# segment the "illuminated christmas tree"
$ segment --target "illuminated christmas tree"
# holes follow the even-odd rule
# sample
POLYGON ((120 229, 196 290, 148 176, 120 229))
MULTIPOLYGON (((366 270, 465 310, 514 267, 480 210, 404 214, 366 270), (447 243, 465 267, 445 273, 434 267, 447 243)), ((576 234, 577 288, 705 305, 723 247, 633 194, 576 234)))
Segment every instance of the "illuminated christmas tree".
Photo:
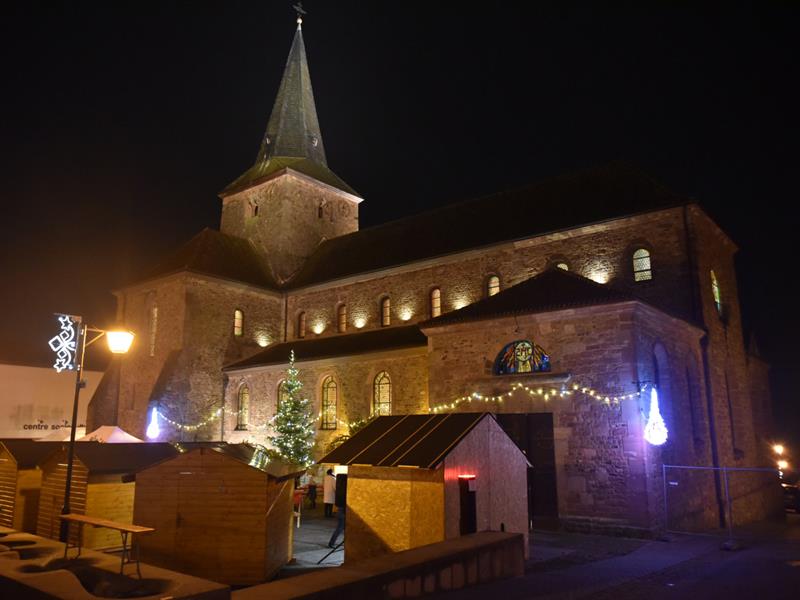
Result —
POLYGON ((272 427, 276 434, 269 439, 279 454, 289 461, 302 466, 308 466, 313 462, 312 455, 312 449, 314 445, 315 428, 310 408, 310 401, 301 395, 302 385, 298 378, 298 372, 294 363, 294 353, 292 350, 286 378, 283 384, 284 396, 278 407, 278 412, 272 423, 272 427))
POLYGON ((648 419, 644 431, 644 439, 653 445, 662 445, 668 440, 668 431, 659 409, 657 389, 654 387, 651 388, 650 409, 648 419))

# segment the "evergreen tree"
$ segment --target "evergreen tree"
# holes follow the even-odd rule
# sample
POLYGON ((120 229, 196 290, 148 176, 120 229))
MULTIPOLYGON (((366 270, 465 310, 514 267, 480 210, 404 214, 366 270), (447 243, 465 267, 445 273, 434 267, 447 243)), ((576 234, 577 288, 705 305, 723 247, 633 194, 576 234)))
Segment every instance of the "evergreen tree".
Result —
POLYGON ((294 354, 292 350, 286 378, 283 384, 286 396, 279 404, 278 412, 272 424, 272 428, 277 434, 269 439, 279 454, 289 461, 304 467, 310 465, 313 461, 311 454, 314 443, 315 429, 310 407, 310 401, 301 394, 302 384, 298 379, 298 372, 294 363, 294 354))

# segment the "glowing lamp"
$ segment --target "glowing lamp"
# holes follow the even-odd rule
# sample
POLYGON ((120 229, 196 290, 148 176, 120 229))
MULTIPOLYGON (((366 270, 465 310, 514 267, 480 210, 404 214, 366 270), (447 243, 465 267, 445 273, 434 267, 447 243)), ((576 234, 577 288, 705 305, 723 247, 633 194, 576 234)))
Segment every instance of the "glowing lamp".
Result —
POLYGON ((785 449, 783 445, 781 444, 776 444, 772 446, 772 448, 773 452, 779 456, 784 454, 785 449))
POLYGON ((131 346, 134 336, 133 332, 120 330, 121 331, 108 331, 105 333, 109 350, 115 354, 124 354, 128 352, 131 346))
POLYGON ((362 317, 361 317, 354 319, 354 324, 357 329, 360 329, 364 327, 366 323, 366 319, 362 317))
POLYGON ((668 431, 659 410, 658 395, 656 388, 651 388, 650 406, 650 410, 644 430, 644 437, 647 442, 653 445, 659 446, 664 444, 668 438, 668 431))
POLYGON ((788 462, 785 460, 778 460, 777 463, 778 468, 783 471, 783 470, 787 470, 789 466, 788 462))
POLYGON ((460 474, 462 475, 458 475, 458 479, 468 480, 472 480, 476 479, 476 475, 474 474, 460 474))
POLYGON ((160 434, 160 429, 158 423, 158 416, 157 409, 154 407, 151 411, 151 418, 146 430, 146 436, 150 439, 156 439, 160 434))

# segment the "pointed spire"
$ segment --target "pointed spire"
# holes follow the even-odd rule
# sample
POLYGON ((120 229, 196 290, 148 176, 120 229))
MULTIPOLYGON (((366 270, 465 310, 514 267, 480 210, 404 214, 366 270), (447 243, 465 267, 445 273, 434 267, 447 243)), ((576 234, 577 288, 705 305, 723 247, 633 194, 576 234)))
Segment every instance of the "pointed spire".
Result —
POLYGON ((278 92, 256 162, 263 162, 275 157, 307 158, 319 164, 327 166, 326 158, 319 124, 317 116, 301 27, 302 17, 298 11, 297 27, 278 92))

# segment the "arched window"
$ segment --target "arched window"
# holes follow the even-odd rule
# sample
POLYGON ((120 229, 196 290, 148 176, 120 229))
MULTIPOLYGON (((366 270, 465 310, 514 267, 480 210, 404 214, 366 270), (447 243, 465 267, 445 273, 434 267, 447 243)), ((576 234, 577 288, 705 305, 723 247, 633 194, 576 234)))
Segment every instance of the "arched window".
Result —
POLYGON ((434 288, 430 293, 430 314, 432 318, 437 317, 441 315, 441 292, 439 288, 434 288))
POLYGON ((249 413, 250 393, 247 385, 242 385, 239 389, 238 396, 237 419, 237 430, 246 430, 249 422, 249 413))
POLYGON ((566 271, 569 271, 569 267, 567 263, 565 262, 559 262, 554 266, 559 269, 566 271))
POLYGON ((487 284, 487 295, 491 296, 495 295, 500 292, 500 280, 498 276, 493 275, 488 278, 487 284))
POLYGON ((297 332, 297 338, 304 338, 306 334, 306 313, 301 311, 298 315, 297 332))
POLYGON ((710 274, 712 290, 715 306, 719 315, 722 316, 723 314, 723 304, 722 304, 720 287, 714 271, 711 269, 710 274))
POLYGON ((289 399, 289 392, 285 381, 281 381, 277 387, 277 393, 276 412, 280 411, 280 406, 287 400, 289 399))
POLYGON ((506 345, 498 355, 495 361, 494 371, 495 375, 517 374, 546 371, 550 371, 550 359, 543 349, 529 340, 518 340, 506 345))
POLYGON ((347 314, 346 305, 343 304, 338 307, 337 312, 337 324, 338 332, 342 333, 346 332, 347 324, 347 314))
POLYGON ((321 429, 328 430, 336 429, 337 423, 337 415, 338 387, 333 377, 329 376, 324 379, 322 386, 321 421, 321 429))
POLYGON ((650 280, 652 279, 651 258, 650 252, 646 249, 640 248, 633 253, 633 268, 634 280, 637 282, 650 280))
POLYGON ((381 326, 389 326, 391 323, 391 302, 388 296, 381 299, 381 326))
POLYGON ((383 371, 376 376, 374 382, 373 399, 372 414, 376 416, 383 415, 390 415, 392 407, 392 386, 390 378, 387 372, 383 371))
POLYGON ((233 331, 234 335, 238 337, 243 335, 243 312, 237 308, 234 312, 233 325, 233 331))
POLYGON ((149 323, 149 354, 151 357, 155 355, 156 342, 158 318, 158 309, 155 305, 150 308, 149 323))

